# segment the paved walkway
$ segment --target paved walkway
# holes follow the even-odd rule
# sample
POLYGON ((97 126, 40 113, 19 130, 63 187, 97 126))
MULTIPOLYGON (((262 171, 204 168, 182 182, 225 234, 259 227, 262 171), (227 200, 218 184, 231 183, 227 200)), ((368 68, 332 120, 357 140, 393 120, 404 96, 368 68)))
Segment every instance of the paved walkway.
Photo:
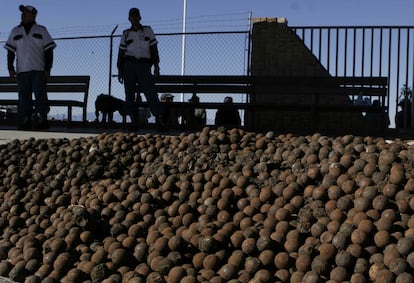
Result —
POLYGON ((107 129, 98 129, 88 128, 90 129, 82 128, 51 128, 47 130, 37 131, 20 131, 15 129, 15 127, 0 126, 0 144, 4 144, 9 142, 15 139, 23 140, 31 138, 41 139, 58 138, 66 138, 71 139, 75 138, 93 136, 110 131, 115 133, 115 130, 111 129, 108 131, 104 131, 107 129))
MULTIPOLYGON (((72 139, 76 138, 85 137, 95 136, 100 134, 107 133, 126 132, 126 129, 103 128, 81 127, 77 128, 55 127, 51 127, 50 129, 42 131, 20 131, 15 129, 15 127, 5 126, 0 125, 0 145, 5 144, 11 141, 16 139, 20 140, 24 140, 32 138, 38 139, 61 138, 65 138, 72 139)), ((159 133, 154 129, 142 129, 138 130, 138 134, 159 133)), ((178 135, 180 131, 173 130, 163 134, 174 135, 178 135)))
POLYGON ((32 138, 40 139, 59 138, 66 138, 70 139, 82 137, 87 137, 97 135, 96 133, 77 133, 73 132, 69 133, 64 132, 46 131, 48 132, 40 131, 27 131, 7 130, 0 130, 0 144, 5 144, 15 139, 24 140, 32 138))
MULTIPOLYGON (((5 144, 15 139, 23 140, 33 138, 39 139, 60 138, 66 138, 70 139, 94 136, 105 133, 127 132, 126 130, 121 128, 106 128, 84 127, 74 127, 70 128, 66 127, 51 127, 50 129, 43 131, 17 131, 15 126, 10 126, 0 125, 0 145, 5 144)), ((411 129, 404 132, 396 133, 395 130, 385 138, 390 141, 396 138, 403 140, 410 145, 414 145, 414 130, 411 129)), ((159 133, 154 129, 140 129, 137 133, 143 135, 149 133, 159 133)), ((178 130, 172 130, 162 134, 171 135, 178 135, 182 132, 178 130)))

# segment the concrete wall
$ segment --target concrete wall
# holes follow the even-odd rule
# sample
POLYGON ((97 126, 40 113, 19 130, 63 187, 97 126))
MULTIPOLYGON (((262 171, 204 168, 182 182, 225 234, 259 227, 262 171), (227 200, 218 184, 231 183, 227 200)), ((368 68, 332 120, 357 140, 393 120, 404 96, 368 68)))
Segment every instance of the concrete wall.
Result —
MULTIPOLYGON (((304 43, 288 26, 286 19, 266 18, 256 18, 253 23, 252 40, 251 76, 278 76, 299 77, 330 77, 330 75, 304 43)), ((317 131, 328 131, 340 129, 361 129, 363 122, 363 116, 359 113, 342 113, 337 111, 317 113, 317 117, 309 111, 298 111, 268 110, 266 111, 256 111, 251 120, 254 130, 271 129, 296 132, 317 131), (316 117, 317 125, 312 123, 316 117)), ((309 93, 315 92, 310 89, 302 90, 296 85, 282 87, 276 84, 263 84, 259 82, 256 86, 253 101, 259 103, 274 103, 287 104, 310 105, 313 99, 309 93)), ((322 105, 353 105, 348 96, 326 97, 321 96, 319 100, 322 105)))

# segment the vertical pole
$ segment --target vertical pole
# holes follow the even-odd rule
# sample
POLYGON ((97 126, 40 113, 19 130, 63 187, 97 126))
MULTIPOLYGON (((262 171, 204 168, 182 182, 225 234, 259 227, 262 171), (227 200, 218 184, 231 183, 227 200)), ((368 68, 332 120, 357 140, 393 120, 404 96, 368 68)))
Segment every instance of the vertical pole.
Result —
MULTIPOLYGON (((412 75, 412 81, 411 88, 412 92, 411 109, 411 127, 414 128, 414 41, 413 39, 412 48, 412 67, 411 69, 413 70, 412 75)), ((414 38, 414 28, 412 29, 413 33, 413 37, 411 38, 414 38)), ((410 32, 411 28, 410 29, 409 27, 407 32, 410 32)), ((408 68, 407 71, 408 73, 408 68)))
MULTIPOLYGON (((390 96, 390 85, 392 72, 391 71, 391 67, 392 59, 391 61, 392 47, 392 28, 389 28, 388 31, 388 66, 387 68, 389 85, 388 90, 387 103, 389 106, 390 96)), ((395 113, 398 113, 398 83, 397 85, 396 100, 395 109, 395 113)))
POLYGON ((357 28, 354 28, 353 31, 353 47, 352 64, 352 76, 355 76, 355 72, 356 56, 356 42, 357 28))
POLYGON ((330 61, 331 45, 331 28, 327 28, 327 34, 328 32, 327 37, 327 69, 329 73, 331 73, 330 66, 330 61))
POLYGON ((323 33, 322 28, 319 28, 318 31, 318 38, 319 36, 318 41, 319 39, 318 46, 318 59, 323 65, 322 60, 322 39, 323 33))
POLYGON ((252 27, 252 12, 251 10, 248 14, 248 26, 249 30, 248 33, 248 37, 247 60, 247 70, 246 74, 249 75, 251 75, 251 51, 252 27))
POLYGON ((109 79, 108 94, 111 95, 112 77, 112 65, 113 47, 113 36, 115 32, 118 27, 118 25, 116 25, 112 31, 110 37, 110 54, 109 59, 110 57, 109 68, 109 79))
MULTIPOLYGON (((397 60, 396 65, 397 63, 396 70, 396 87, 397 97, 398 95, 399 86, 400 80, 400 73, 399 75, 400 67, 400 62, 401 44, 401 27, 397 28, 397 60)), ((407 117, 406 112, 408 108, 406 106, 404 112, 403 118, 404 116, 404 125, 403 123, 404 128, 407 128, 407 117)))
POLYGON ((374 30, 375 29, 371 28, 371 40, 370 57, 370 75, 372 78, 373 74, 373 61, 374 45, 374 30))
POLYGON ((335 55, 335 76, 338 76, 338 61, 339 53, 338 55, 339 49, 339 28, 336 28, 336 33, 335 38, 336 36, 335 55))
POLYGON ((361 71, 360 76, 364 76, 364 69, 365 63, 364 65, 365 57, 365 44, 366 39, 365 37, 366 33, 366 29, 364 28, 362 28, 362 38, 361 59, 361 71))
MULTIPOLYGON (((186 42, 186 16, 187 4, 187 0, 184 0, 183 5, 183 17, 182 36, 182 49, 181 60, 182 58, 181 65, 181 75, 183 76, 185 73, 185 60, 186 42)), ((181 102, 184 102, 184 93, 182 93, 181 96, 181 102)))
POLYGON ((347 54, 348 50, 347 52, 348 42, 348 28, 345 28, 344 39, 344 67, 343 76, 347 76, 347 54))
MULTIPOLYGON (((250 70, 251 58, 250 54, 251 46, 252 23, 252 13, 251 10, 248 14, 248 28, 247 49, 247 66, 246 75, 250 77, 250 70)), ((246 126, 250 126, 249 120, 248 113, 249 110, 245 109, 247 110, 242 110, 243 116, 243 125, 246 126)), ((250 103, 251 98, 249 97, 250 93, 243 93, 242 96, 242 101, 246 104, 250 103)), ((245 49, 245 56, 246 54, 246 47, 245 49)))
MULTIPOLYGON (((410 45, 411 39, 410 32, 410 28, 406 28, 407 35, 406 42, 407 40, 406 50, 407 48, 406 57, 406 64, 405 68, 406 72, 406 83, 408 87, 409 85, 409 79, 410 51, 410 45)), ((412 129, 414 129, 414 80, 413 80, 411 85, 411 89, 409 88, 407 89, 411 92, 410 115, 410 121, 409 121, 411 130, 412 129)), ((414 52, 411 54, 414 60, 414 52)), ((414 40, 413 42, 413 52, 414 50, 414 40)), ((413 69, 414 74, 414 71, 414 67, 413 69)), ((414 75, 413 75, 414 79, 414 75)))

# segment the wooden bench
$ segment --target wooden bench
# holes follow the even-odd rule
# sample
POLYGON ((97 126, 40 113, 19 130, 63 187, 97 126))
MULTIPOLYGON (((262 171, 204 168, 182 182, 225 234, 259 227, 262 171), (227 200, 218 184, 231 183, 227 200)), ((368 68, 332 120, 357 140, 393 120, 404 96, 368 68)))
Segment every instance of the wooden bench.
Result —
MULTIPOLYGON (((67 107, 67 117, 69 124, 72 124, 73 107, 77 107, 82 108, 82 121, 84 124, 87 120, 87 105, 89 89, 90 76, 52 76, 47 83, 47 91, 49 98, 49 107, 67 107), (62 99, 58 98, 56 94, 63 94, 62 99), (76 94, 79 99, 74 98, 76 94)), ((9 77, 0 77, 0 93, 9 93, 17 96, 17 81, 9 77)), ((11 98, 11 99, 1 97, 0 100, 0 105, 7 106, 18 106, 18 99, 11 98)))
POLYGON ((254 108, 253 115, 262 111, 279 111, 295 112, 309 112, 309 122, 316 130, 320 122, 319 117, 322 117, 324 113, 340 112, 345 113, 377 113, 380 118, 379 123, 384 130, 387 126, 388 122, 388 78, 384 77, 334 77, 330 76, 322 77, 295 77, 285 76, 254 77, 253 81, 255 88, 255 94, 260 93, 260 96, 253 95, 250 107, 254 108), (355 103, 355 99, 361 92, 364 97, 369 97, 370 101, 378 100, 381 104, 378 106, 372 104, 360 105, 355 103))
MULTIPOLYGON (((246 102, 235 102, 234 104, 237 109, 247 109, 249 100, 253 90, 253 87, 250 80, 251 76, 219 75, 161 75, 155 79, 156 91, 159 93, 160 97, 162 93, 169 93, 175 95, 187 94, 198 95, 201 101, 197 106, 197 108, 211 109, 217 109, 222 106, 225 96, 230 96, 233 94, 246 94, 246 102), (218 102, 203 102, 203 97, 208 97, 207 100, 220 101, 218 102)), ((194 108, 194 104, 190 103, 187 97, 187 101, 180 101, 176 98, 174 102, 169 103, 169 107, 171 107, 180 113, 183 113, 194 108)), ((137 92, 140 92, 139 85, 137 85, 137 92)), ((147 106, 148 104, 144 102, 142 105, 147 106)))
POLYGON ((251 93, 252 89, 251 81, 249 76, 236 76, 226 75, 222 76, 214 75, 187 75, 183 76, 163 75, 165 76, 160 76, 155 79, 156 86, 158 93, 190 93, 195 94, 208 93, 212 94, 227 93, 251 93))
MULTIPOLYGON (((159 76, 155 81, 158 93, 166 93, 179 94, 183 93, 196 94, 201 96, 209 95, 208 99, 221 102, 200 102, 199 107, 207 109, 218 109, 222 104, 224 97, 233 94, 246 94, 246 102, 234 102, 236 108, 246 110, 245 123, 248 127, 256 127, 248 119, 252 120, 255 113, 266 110, 301 111, 312 111, 316 124, 318 113, 335 111, 346 112, 371 112, 380 113, 385 118, 387 110, 388 81, 387 77, 303 77, 281 76, 262 76, 258 77, 250 76, 159 76), (381 106, 365 105, 357 105, 352 102, 361 93, 373 100, 378 99, 381 106), (336 96, 344 96, 347 103, 343 104, 325 104, 323 99, 336 96), (257 93, 262 93, 263 88, 268 88, 271 101, 262 102, 256 98, 257 93), (298 103, 294 97, 303 95, 310 98, 304 103, 298 103), (294 102, 285 102, 278 99, 280 95, 291 96, 294 102)), ((171 105, 175 108, 181 110, 191 107, 191 103, 175 101, 171 105)))
MULTIPOLYGON (((378 99, 382 107, 386 107, 387 103, 386 99, 388 94, 388 77, 307 77, 275 76, 264 76, 252 78, 252 85, 273 89, 272 94, 276 98, 274 103, 261 103, 257 101, 253 95, 252 100, 252 105, 268 108, 277 107, 302 107, 297 103, 289 104, 277 102, 277 96, 284 95, 303 95, 312 97, 312 105, 306 104, 305 107, 312 106, 324 111, 326 108, 320 100, 322 96, 328 97, 343 96, 348 96, 351 102, 356 102, 355 98, 360 94, 373 100, 378 99)), ((350 103, 349 105, 329 105, 330 109, 336 108, 352 112, 376 110, 372 105, 359 105, 350 103)))
MULTIPOLYGON (((218 109, 223 103, 224 97, 233 94, 246 94, 247 101, 242 103, 234 103, 237 108, 242 109, 247 109, 247 104, 253 91, 253 87, 249 76, 236 76, 200 75, 188 75, 182 76, 168 75, 158 76, 155 80, 156 90, 159 94, 165 93, 178 94, 189 94, 205 96, 209 95, 209 100, 217 100, 222 102, 200 102, 200 108, 211 109, 218 109), (212 99, 211 95, 215 95, 212 99)), ((193 104, 186 102, 180 102, 176 100, 171 105, 176 108, 184 108, 189 107, 193 104)), ((139 86, 137 86, 137 90, 139 93, 139 86)))
MULTIPOLYGON (((295 95, 310 95, 314 96, 314 106, 322 110, 326 108, 318 102, 318 97, 325 95, 330 96, 347 95, 353 102, 360 92, 365 96, 379 100, 381 107, 386 107, 386 102, 388 87, 388 81, 387 77, 319 77, 263 76, 259 77, 247 76, 206 76, 202 75, 186 76, 173 76, 165 75, 155 79, 156 88, 158 93, 166 93, 179 94, 183 93, 209 95, 211 100, 219 100, 217 99, 212 99, 211 95, 215 95, 221 101, 225 98, 223 97, 231 94, 247 94, 245 102, 234 104, 241 109, 251 109, 255 107, 264 108, 281 107, 301 107, 296 103, 290 105, 276 102, 262 104, 255 100, 254 93, 258 84, 262 87, 267 85, 272 87, 276 90, 275 96, 284 93, 295 95)), ((336 106, 339 108, 350 112, 367 111, 376 111, 377 107, 355 104, 350 107, 343 105, 336 106)), ((207 109, 217 109, 223 102, 201 102, 199 105, 207 109)), ((179 106, 182 102, 177 101, 172 104, 179 106)))

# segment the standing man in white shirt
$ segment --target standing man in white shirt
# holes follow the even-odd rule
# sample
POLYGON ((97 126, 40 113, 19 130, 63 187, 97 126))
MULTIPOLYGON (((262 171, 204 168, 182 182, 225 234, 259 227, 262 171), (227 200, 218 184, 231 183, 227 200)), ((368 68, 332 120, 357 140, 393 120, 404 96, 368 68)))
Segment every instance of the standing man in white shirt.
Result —
POLYGON ((47 115, 50 109, 48 103, 48 99, 46 89, 46 85, 53 63, 53 49, 57 46, 45 27, 36 23, 37 9, 29 5, 20 5, 19 9, 21 12, 21 23, 17 26, 13 28, 4 47, 8 50, 7 57, 8 69, 10 77, 17 79, 19 100, 18 111, 20 119, 19 124, 19 129, 26 130, 31 128, 40 129, 48 128, 47 115), (33 103, 32 96, 33 92, 35 96, 35 102, 33 103), (16 68, 13 66, 16 58, 16 68))
POLYGON ((135 101, 136 87, 138 82, 140 89, 144 94, 149 105, 151 113, 155 116, 157 124, 160 120, 159 117, 162 112, 160 101, 154 85, 154 76, 159 76, 159 56, 156 38, 152 29, 150 26, 144 26, 140 23, 141 19, 139 8, 131 8, 129 11, 129 19, 132 27, 123 31, 120 43, 117 63, 118 71, 118 78, 120 83, 124 83, 127 109, 127 113, 130 117, 132 122, 132 130, 136 130, 138 126, 138 109, 135 101), (154 74, 152 74, 152 66, 154 66, 154 74))

